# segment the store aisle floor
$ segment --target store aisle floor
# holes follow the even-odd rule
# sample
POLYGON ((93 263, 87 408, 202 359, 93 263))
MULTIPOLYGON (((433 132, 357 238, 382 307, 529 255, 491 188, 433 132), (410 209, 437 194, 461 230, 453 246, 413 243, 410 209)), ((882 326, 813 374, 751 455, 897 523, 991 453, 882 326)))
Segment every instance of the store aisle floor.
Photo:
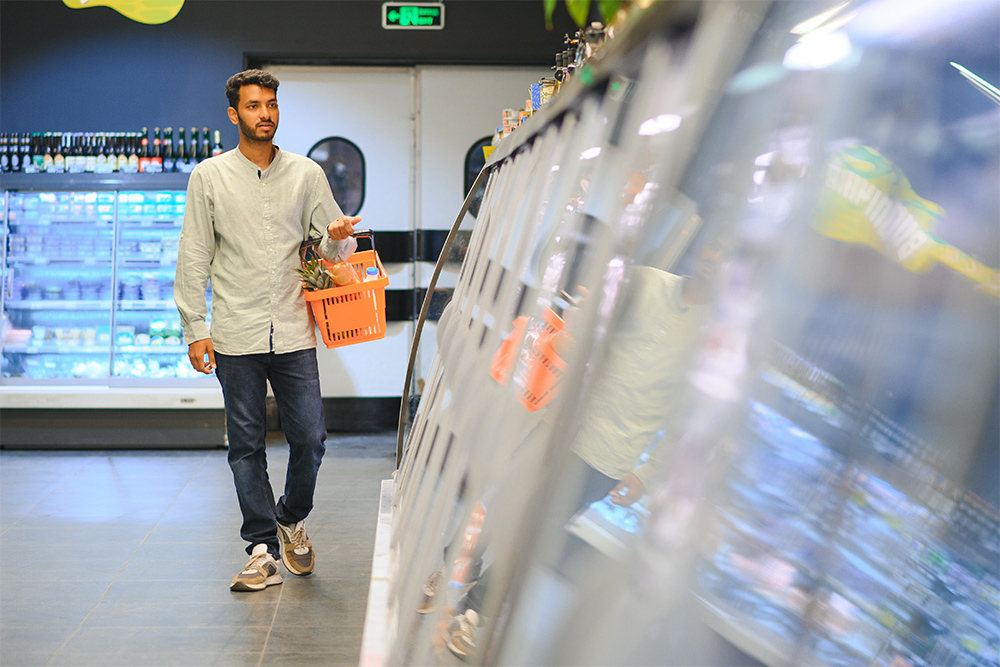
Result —
MULTIPOLYGON (((360 652, 381 483, 393 474, 395 433, 363 436, 331 436, 316 492, 315 508, 306 525, 318 557, 314 575, 296 578, 283 570, 284 584, 253 593, 232 593, 227 585, 247 560, 239 534, 240 516, 225 450, 64 452, 0 451, 0 664, 12 667, 40 665, 84 666, 319 665, 357 665, 360 652)), ((273 434, 267 447, 271 480, 278 498, 288 453, 280 434, 273 434)))

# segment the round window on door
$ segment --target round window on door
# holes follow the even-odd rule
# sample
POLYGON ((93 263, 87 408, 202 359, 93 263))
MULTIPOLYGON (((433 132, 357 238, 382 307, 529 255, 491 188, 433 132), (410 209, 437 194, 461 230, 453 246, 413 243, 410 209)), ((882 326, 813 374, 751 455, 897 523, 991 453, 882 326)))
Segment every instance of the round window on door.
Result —
POLYGON ((345 215, 356 216, 363 204, 365 195, 365 159, 358 146, 349 140, 341 137, 328 137, 316 143, 309 151, 307 155, 321 166, 326 174, 335 199, 345 215))
MULTIPOLYGON (((492 135, 483 138, 474 143, 467 153, 465 158, 464 187, 463 191, 467 196, 475 181, 486 162, 486 157, 483 148, 492 144, 492 135)), ((470 205, 469 212, 473 217, 477 217, 483 194, 485 182, 474 197, 470 205)))

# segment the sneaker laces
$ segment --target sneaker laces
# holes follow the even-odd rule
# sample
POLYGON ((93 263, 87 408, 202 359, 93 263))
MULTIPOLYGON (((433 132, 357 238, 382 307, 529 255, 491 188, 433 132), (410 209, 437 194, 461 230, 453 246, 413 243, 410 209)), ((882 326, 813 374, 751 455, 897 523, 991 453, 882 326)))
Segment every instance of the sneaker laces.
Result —
POLYGON ((242 573, 252 573, 256 570, 259 569, 266 572, 265 565, 266 561, 270 557, 270 553, 266 552, 261 554, 253 555, 242 573))
POLYGON ((307 538, 304 525, 304 521, 298 521, 295 525, 289 536, 289 540, 294 546, 295 553, 302 554, 306 553, 309 549, 304 545, 307 538))

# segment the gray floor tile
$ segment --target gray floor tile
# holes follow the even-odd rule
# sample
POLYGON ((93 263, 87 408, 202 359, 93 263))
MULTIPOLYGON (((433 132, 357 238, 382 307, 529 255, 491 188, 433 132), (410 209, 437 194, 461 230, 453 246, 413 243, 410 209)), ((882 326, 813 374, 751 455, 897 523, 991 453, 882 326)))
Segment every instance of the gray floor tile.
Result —
POLYGON ((65 643, 72 637, 79 627, 79 623, 71 623, 59 624, 51 623, 27 627, 23 626, 3 627, 0 631, 0 653, 3 665, 21 665, 21 655, 36 655, 46 653, 51 657, 65 643))
POLYGON ((14 607, 28 605, 34 605, 43 610, 53 604, 69 602, 96 604, 109 588, 109 583, 83 581, 70 584, 62 581, 7 580, 0 583, 0 605, 5 611, 8 606, 14 607))
POLYGON ((259 652, 263 650, 268 634, 268 626, 172 627, 89 627, 86 623, 66 645, 61 652, 108 656, 141 654, 166 656, 192 654, 214 654, 259 652))
POLYGON ((261 665, 261 652, 207 654, 196 654, 186 653, 166 654, 158 652, 145 652, 139 651, 129 654, 96 655, 84 652, 63 652, 59 653, 51 662, 51 667, 257 667, 261 665))
POLYGON ((49 665, 53 657, 54 650, 37 651, 21 650, 16 650, 9 648, 0 647, 0 664, 7 665, 16 665, 19 667, 45 667, 49 665))
POLYGON ((288 653, 301 654, 330 654, 340 649, 356 646, 359 654, 363 632, 362 628, 307 628, 291 626, 276 626, 271 631, 265 654, 265 663, 270 665, 270 656, 288 653))
MULTIPOLYGON (((283 585, 252 593, 233 593, 227 586, 246 561, 245 543, 238 537, 241 519, 225 450, 106 452, 0 452, 0 664, 69 666, 272 665, 356 665, 360 650, 381 481, 392 475, 395 434, 374 436, 331 437, 316 489, 316 510, 306 523, 318 553, 317 573, 308 577, 286 576, 283 585), (19 553, 29 543, 38 566, 24 562, 19 553), (79 562, 89 564, 80 575, 79 562)), ((268 460, 276 498, 281 493, 288 450, 280 434, 269 436, 268 460)))
POLYGON ((217 577, 195 581, 177 578, 183 576, 183 572, 178 570, 174 579, 140 580, 116 580, 101 602, 124 603, 142 603, 152 601, 159 601, 177 603, 205 603, 209 604, 228 602, 236 604, 249 599, 276 602, 280 599, 282 586, 272 586, 262 591, 252 592, 233 592, 229 590, 231 580, 242 566, 238 566, 217 577))
POLYGON ((256 600, 252 603, 230 600, 219 602, 182 603, 151 601, 124 603, 102 602, 87 619, 86 626, 92 628, 126 628, 151 627, 172 628, 246 626, 269 627, 273 622, 278 605, 276 597, 268 600, 256 600))

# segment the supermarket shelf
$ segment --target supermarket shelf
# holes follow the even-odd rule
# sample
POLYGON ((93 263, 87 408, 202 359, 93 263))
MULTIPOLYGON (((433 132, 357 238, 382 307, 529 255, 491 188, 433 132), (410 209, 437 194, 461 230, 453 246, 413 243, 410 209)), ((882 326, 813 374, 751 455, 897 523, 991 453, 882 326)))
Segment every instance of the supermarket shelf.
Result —
POLYGON ((123 300, 118 302, 117 306, 117 310, 122 311, 126 311, 137 310, 141 311, 152 310, 167 310, 176 311, 176 306, 173 300, 123 300))
POLYGON ((4 302, 7 309, 31 310, 97 310, 106 311, 110 308, 111 302, 107 300, 98 301, 92 300, 12 300, 4 302))
POLYGON ((153 174, 149 173, 121 174, 117 173, 107 174, 86 173, 40 174, 6 173, 0 179, 0 189, 36 191, 108 189, 135 190, 186 190, 189 174, 183 173, 167 173, 153 174))
MULTIPOLYGON (((18 385, 0 386, 0 408, 7 409, 224 409, 221 389, 214 377, 208 377, 203 381, 210 386, 202 387, 172 387, 161 384, 155 387, 122 386, 118 387, 78 385, 59 386, 50 384, 42 386, 18 385)), ((198 380, 186 380, 190 383, 198 380)))
POLYGON ((64 344, 42 343, 40 344, 12 345, 3 345, 4 352, 18 354, 72 354, 79 355, 102 354, 107 355, 110 350, 110 344, 106 343, 102 345, 79 345, 64 344))
POLYGON ((29 257, 24 257, 17 255, 12 255, 8 256, 8 264, 12 266, 23 265, 49 265, 53 264, 76 265, 80 264, 87 265, 95 265, 110 266, 111 262, 110 254, 99 257, 29 257))

